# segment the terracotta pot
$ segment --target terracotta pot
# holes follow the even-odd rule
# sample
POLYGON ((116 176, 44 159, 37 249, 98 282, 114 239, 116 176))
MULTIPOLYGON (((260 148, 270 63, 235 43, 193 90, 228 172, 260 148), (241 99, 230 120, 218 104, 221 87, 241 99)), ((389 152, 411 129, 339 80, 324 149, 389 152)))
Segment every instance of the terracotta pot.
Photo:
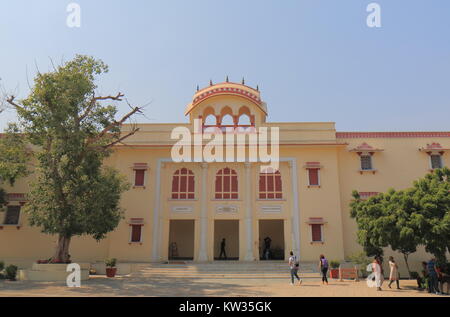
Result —
POLYGON ((117 269, 118 268, 112 267, 114 268, 108 267, 106 269, 106 273, 107 277, 115 277, 115 276, 117 269))
POLYGON ((336 279, 340 278, 339 277, 339 268, 333 268, 331 269, 330 270, 330 277, 336 279))

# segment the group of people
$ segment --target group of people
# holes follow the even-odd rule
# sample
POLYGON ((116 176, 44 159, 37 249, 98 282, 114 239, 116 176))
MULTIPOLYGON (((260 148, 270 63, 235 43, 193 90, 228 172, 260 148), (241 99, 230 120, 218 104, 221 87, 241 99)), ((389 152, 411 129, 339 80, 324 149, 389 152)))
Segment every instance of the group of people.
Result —
MULTIPOLYGON (((298 271, 300 267, 299 262, 297 256, 296 257, 292 251, 291 250, 289 260, 289 264, 291 276, 291 285, 294 285, 295 278, 297 279, 299 286, 302 282, 301 278, 298 275, 298 271)), ((328 285, 327 273, 328 269, 328 261, 322 253, 320 256, 319 267, 322 277, 322 284, 324 284, 328 285)))
MULTIPOLYGON (((443 285, 446 283, 450 283, 450 275, 443 273, 443 269, 436 265, 436 261, 433 257, 429 262, 422 262, 423 268, 422 273, 423 277, 418 277, 417 282, 420 289, 424 289, 427 288, 429 293, 439 294, 443 293, 443 285)), ((376 256, 371 264, 368 265, 367 270, 373 272, 369 277, 377 288, 377 291, 381 291, 384 280, 383 258, 380 256, 376 256)), ((400 287, 398 265, 395 261, 393 256, 389 256, 389 267, 390 271, 389 276, 389 282, 388 286, 391 290, 392 285, 395 281, 397 290, 401 290, 400 287)), ((302 280, 298 275, 300 265, 297 257, 291 250, 289 260, 289 265, 291 277, 291 285, 294 285, 295 279, 297 279, 299 286, 302 282, 302 280)), ((322 253, 319 258, 318 266, 322 277, 322 284, 328 285, 327 275, 329 266, 328 261, 322 253)))
MULTIPOLYGON (((368 277, 374 279, 377 289, 377 291, 382 291, 381 287, 383 283, 384 279, 383 258, 380 256, 376 256, 370 266, 369 272, 370 270, 373 274, 368 277)), ((396 282, 397 289, 400 290, 399 279, 398 265, 397 264, 391 255, 389 258, 389 266, 390 270, 388 287, 391 288, 392 283, 396 282)))
POLYGON ((426 262, 422 262, 422 277, 418 275, 417 280, 418 288, 424 290, 422 289, 427 289, 429 293, 433 293, 438 294, 444 293, 444 284, 447 284, 447 294, 449 287, 450 281, 450 277, 449 272, 444 272, 446 268, 441 266, 438 266, 434 257, 430 261, 426 262))

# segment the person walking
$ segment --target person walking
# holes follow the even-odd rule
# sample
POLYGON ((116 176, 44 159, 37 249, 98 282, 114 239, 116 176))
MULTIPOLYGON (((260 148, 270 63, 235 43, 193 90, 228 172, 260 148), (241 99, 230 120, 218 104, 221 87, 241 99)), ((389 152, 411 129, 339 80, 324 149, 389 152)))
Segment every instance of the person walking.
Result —
POLYGON ((226 245, 226 241, 224 237, 221 242, 220 248, 220 252, 219 259, 223 258, 222 257, 223 254, 226 261, 227 257, 225 249, 226 245))
POLYGON ((401 289, 399 285, 399 281, 398 266, 393 257, 391 255, 389 258, 390 274, 389 278, 390 282, 389 281, 388 287, 391 288, 391 284, 395 281, 396 281, 397 287, 397 289, 401 289))
POLYGON ((327 286, 328 284, 327 276, 328 266, 328 261, 322 253, 320 256, 319 268, 321 272, 322 276, 322 284, 326 283, 327 286))
POLYGON ((430 293, 434 293, 438 296, 440 294, 439 290, 438 281, 438 273, 436 269, 436 262, 434 258, 432 258, 427 264, 427 270, 429 281, 429 288, 428 292, 430 293))
POLYGON ((268 260, 269 260, 269 258, 271 242, 272 241, 270 237, 266 237, 264 240, 264 245, 265 247, 263 253, 265 259, 268 260))
POLYGON ((381 287, 383 279, 382 261, 381 261, 380 257, 376 256, 374 259, 374 261, 372 263, 372 272, 374 273, 375 277, 375 281, 377 289, 377 291, 381 291, 382 290, 381 287))
POLYGON ((291 285, 294 285, 294 277, 296 277, 299 285, 303 282, 302 281, 299 277, 298 274, 299 267, 299 263, 296 256, 293 253, 291 250, 289 260, 289 264, 291 276, 291 285))

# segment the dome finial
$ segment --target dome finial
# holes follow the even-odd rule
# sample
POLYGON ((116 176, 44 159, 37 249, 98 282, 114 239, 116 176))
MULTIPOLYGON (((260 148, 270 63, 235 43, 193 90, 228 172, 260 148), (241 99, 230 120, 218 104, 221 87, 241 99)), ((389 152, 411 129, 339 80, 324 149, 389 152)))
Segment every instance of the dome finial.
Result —
POLYGON ((196 90, 199 91, 199 86, 198 84, 196 90))
POLYGON ((259 91, 259 85, 257 85, 256 90, 259 91))
POLYGON ((243 76, 242 80, 242 84, 245 85, 245 78, 243 76))
POLYGON ((228 74, 226 77, 226 81, 228 84, 229 81, 228 74))
POLYGON ((211 78, 210 81, 209 85, 210 84, 211 87, 213 84, 211 78))

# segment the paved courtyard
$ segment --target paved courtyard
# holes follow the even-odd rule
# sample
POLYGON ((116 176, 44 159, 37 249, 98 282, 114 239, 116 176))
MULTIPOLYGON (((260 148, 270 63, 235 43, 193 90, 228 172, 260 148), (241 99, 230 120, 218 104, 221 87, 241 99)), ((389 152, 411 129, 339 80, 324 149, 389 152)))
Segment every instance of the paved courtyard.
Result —
POLYGON ((160 265, 146 268, 138 272, 113 278, 108 278, 103 275, 93 275, 88 281, 82 282, 81 288, 69 288, 63 283, 58 282, 0 281, 0 297, 9 296, 148 296, 174 296, 178 297, 217 296, 237 297, 242 296, 255 297, 274 297, 285 296, 289 297, 354 296, 372 297, 377 296, 401 296, 450 297, 446 295, 433 295, 416 289, 416 280, 401 280, 402 290, 389 289, 386 282, 383 286, 383 291, 378 291, 374 288, 369 288, 364 280, 356 282, 350 280, 342 282, 331 280, 328 286, 322 285, 317 273, 307 270, 301 273, 303 280, 302 285, 290 285, 289 270, 280 269, 267 272, 267 268, 263 267, 250 270, 245 266, 240 269, 225 270, 223 266, 178 266, 164 267, 160 265))

